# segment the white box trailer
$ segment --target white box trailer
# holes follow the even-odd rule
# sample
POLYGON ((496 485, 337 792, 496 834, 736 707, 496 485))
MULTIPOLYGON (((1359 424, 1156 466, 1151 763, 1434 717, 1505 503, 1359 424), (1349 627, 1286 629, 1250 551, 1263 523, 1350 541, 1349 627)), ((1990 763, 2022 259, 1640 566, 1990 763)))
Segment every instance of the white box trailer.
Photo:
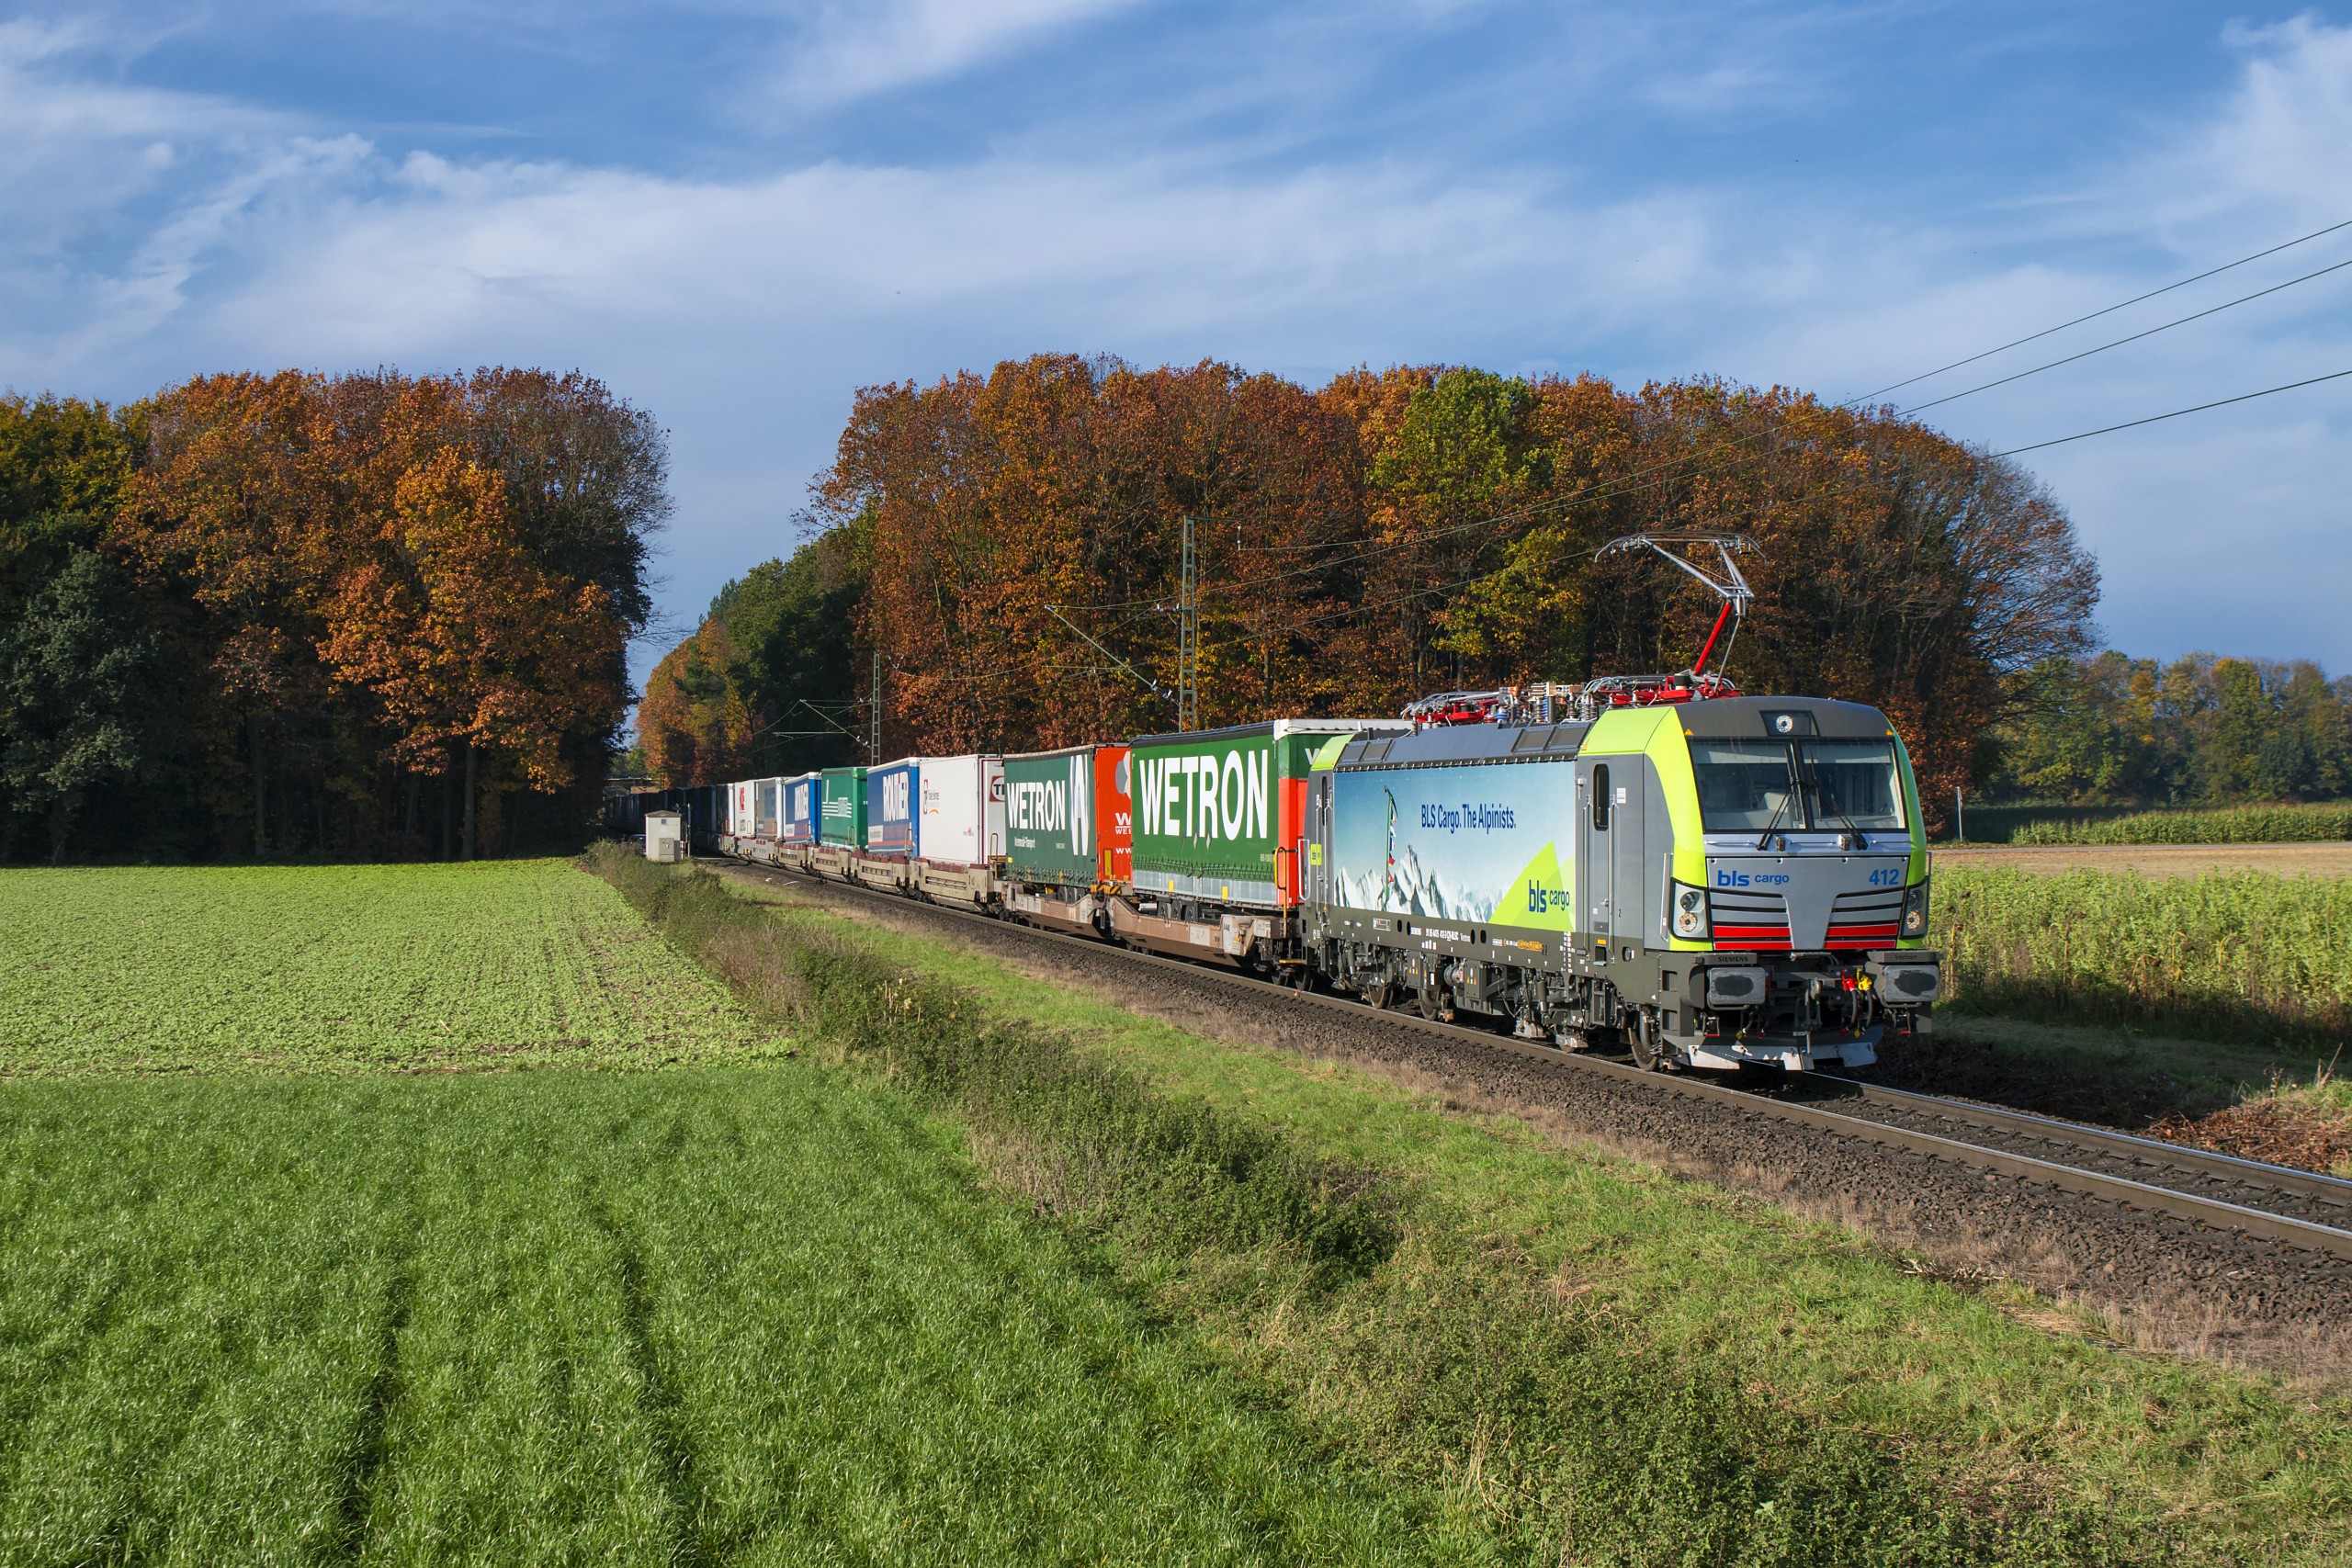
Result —
POLYGON ((1002 758, 998 756, 968 755, 957 757, 921 759, 918 785, 920 796, 915 853, 925 862, 944 866, 981 867, 1005 853, 1005 794, 1002 758))
POLYGON ((752 837, 764 840, 779 839, 785 780, 781 778, 753 780, 753 816, 752 837))
POLYGON ((727 835, 748 839, 755 833, 758 781, 745 780, 724 785, 725 818, 718 831, 727 835))

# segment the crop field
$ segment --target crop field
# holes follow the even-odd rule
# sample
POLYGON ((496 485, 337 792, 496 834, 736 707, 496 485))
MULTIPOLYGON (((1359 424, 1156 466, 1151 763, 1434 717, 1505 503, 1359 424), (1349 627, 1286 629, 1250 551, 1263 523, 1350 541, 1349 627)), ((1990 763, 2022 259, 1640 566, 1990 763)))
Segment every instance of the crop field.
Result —
POLYGON ((2013 829, 2008 841, 2018 845, 2252 844, 2286 842, 2344 841, 2352 839, 2352 803, 2336 802, 2199 809, 2150 810, 2086 819, 2026 821, 2013 829))
POLYGON ((1378 1488, 1327 1467, 1145 1323, 1049 1227, 977 1190, 953 1137, 878 1085, 798 1063, 789 1068, 257 1079, 33 1081, 0 1086, 0 1563, 445 1562, 546 1563, 1414 1561, 1420 1551, 1378 1488))
POLYGON ((1954 1009, 2092 1023, 2123 1023, 2183 1033, 2289 1043, 2322 1054, 2352 1036, 2352 882, 2241 872, 2165 879, 2086 870, 2041 875, 2001 866, 1939 865, 1934 890, 1934 941, 1944 954, 1954 1009))
POLYGON ((2297 843, 2227 844, 2011 846, 1938 846, 1933 852, 1937 868, 1989 867, 2047 874, 2074 870, 2130 871, 2153 878, 2199 876, 2218 872, 2259 871, 2281 876, 2352 877, 2352 842, 2316 841, 2297 843))
POLYGON ((0 1075, 112 1070, 359 1070, 508 1063, 582 1062, 646 1065, 757 1051, 765 1032, 699 970, 683 963, 607 887, 559 861, 452 865, 0 870, 0 1075))

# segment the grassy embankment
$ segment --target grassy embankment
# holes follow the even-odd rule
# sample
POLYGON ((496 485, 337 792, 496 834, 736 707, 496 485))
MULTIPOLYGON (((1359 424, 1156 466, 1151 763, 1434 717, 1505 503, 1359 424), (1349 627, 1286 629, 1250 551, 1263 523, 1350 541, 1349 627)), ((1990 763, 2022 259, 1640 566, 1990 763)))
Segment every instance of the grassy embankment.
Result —
MULTIPOLYGON (((2167 879, 2090 870, 2046 874, 1976 865, 1939 867, 1935 884, 1934 936, 1949 964, 1948 1036, 1990 1039, 2020 1074, 2040 1074, 2046 1109, 2120 1119, 2172 1117, 2169 1132, 2201 1134, 2239 1152, 2328 1168, 2352 1161, 2352 1096, 2330 1068, 2352 1030, 2352 881, 2240 872, 2167 879), (2002 1018, 2062 1028, 2002 1028, 2002 1018), (2221 1116, 2195 1130, 2177 1119, 2221 1116)), ((1957 1070, 2001 1070, 1964 1058, 1957 1070)))
POLYGON ((555 1562, 1421 1562, 1443 1555, 1442 1520, 1321 1454, 1137 1310, 1083 1246, 984 1190, 956 1136, 874 1076, 810 1063, 645 926, 607 886, 560 863, 462 868, 0 873, 0 1563, 416 1561, 555 1562))
POLYGON ((606 866, 676 939, 748 990, 796 1010, 809 1032, 932 1099, 963 1122, 997 1180, 1094 1239, 1156 1310, 1200 1336, 1339 1451, 1483 1516, 1510 1556, 1682 1561, 1664 1541, 1701 1561, 2330 1561, 2347 1517, 2344 1483, 2352 1457, 2340 1398, 2286 1393, 2264 1381, 2120 1354, 2080 1317, 2052 1313, 2011 1288, 1962 1291, 1841 1233, 1619 1162, 1574 1155, 1511 1121, 1452 1114, 1434 1099, 1284 1054, 1204 1040, 901 931, 860 931, 815 909, 785 907, 759 919, 700 877, 609 862, 606 866), (1302 1157, 1360 1172, 1390 1201, 1390 1237, 1369 1269, 1319 1268, 1295 1247, 1202 1247, 1165 1228, 1155 1179, 1102 1189, 1099 1173, 1154 1168, 1150 1144, 1063 1087, 1129 1077, 1164 1097, 1284 1131, 1302 1157), (1939 1537, 1965 1518, 1985 1535, 1939 1537))

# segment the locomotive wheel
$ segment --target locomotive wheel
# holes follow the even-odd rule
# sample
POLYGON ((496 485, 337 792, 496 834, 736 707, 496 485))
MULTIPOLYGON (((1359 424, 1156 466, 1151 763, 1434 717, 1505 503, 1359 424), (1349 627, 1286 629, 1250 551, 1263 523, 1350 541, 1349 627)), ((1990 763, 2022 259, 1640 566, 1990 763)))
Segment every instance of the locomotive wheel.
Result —
POLYGON ((1432 1021, 1452 1022, 1454 1010, 1441 988, 1433 985, 1422 987, 1419 1000, 1419 1010, 1424 1019, 1432 1021))
POLYGON ((1634 1020, 1624 1033, 1635 1065, 1645 1070, 1656 1070, 1659 1064, 1660 1054, 1654 1040, 1650 1020, 1644 1015, 1634 1020))

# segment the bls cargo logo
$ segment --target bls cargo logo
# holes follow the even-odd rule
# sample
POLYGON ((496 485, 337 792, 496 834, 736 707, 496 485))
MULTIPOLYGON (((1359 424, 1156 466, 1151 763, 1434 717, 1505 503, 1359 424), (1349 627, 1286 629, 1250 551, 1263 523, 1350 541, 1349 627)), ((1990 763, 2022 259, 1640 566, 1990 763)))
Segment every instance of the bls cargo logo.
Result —
POLYGON ((908 774, 901 773, 885 778, 882 782, 881 801, 885 820, 905 820, 909 816, 910 789, 908 774))
POLYGON ((1786 886, 1791 881, 1791 877, 1783 874, 1753 874, 1720 867, 1715 873, 1715 886, 1727 888, 1756 886, 1786 886))
POLYGON ((1548 888, 1531 881, 1525 887, 1528 912, 1540 914, 1555 909, 1565 911, 1570 908, 1570 896, 1567 890, 1560 888, 1548 888))

